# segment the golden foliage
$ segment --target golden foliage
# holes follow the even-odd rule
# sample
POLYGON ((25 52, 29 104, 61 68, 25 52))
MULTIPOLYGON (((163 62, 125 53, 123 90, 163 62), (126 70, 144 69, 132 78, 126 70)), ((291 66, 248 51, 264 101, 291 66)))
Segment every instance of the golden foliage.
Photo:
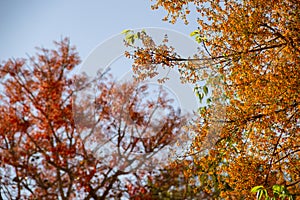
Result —
MULTIPOLYGON (((274 184, 284 185, 295 196, 300 196, 300 100, 300 2, 296 0, 281 1, 277 0, 265 1, 261 0, 241 1, 231 0, 227 1, 211 0, 186 1, 180 0, 165 1, 157 0, 153 7, 155 9, 162 7, 169 12, 166 18, 173 22, 179 17, 189 14, 188 5, 193 3, 199 16, 197 33, 198 37, 197 41, 204 45, 205 49, 196 57, 192 59, 181 58, 174 50, 162 52, 162 45, 149 48, 140 48, 132 56, 137 67, 136 73, 143 78, 154 73, 158 64, 171 67, 178 66, 185 81, 194 83, 202 79, 207 80, 207 84, 214 88, 212 95, 214 101, 203 109, 197 122, 190 129, 198 134, 193 143, 192 152, 200 152, 207 147, 207 137, 212 131, 218 138, 206 153, 193 154, 195 166, 201 166, 198 175, 205 173, 210 175, 206 190, 214 194, 214 198, 239 199, 252 199, 256 196, 250 192, 251 188, 258 185, 263 185, 269 192, 274 184), (150 68, 142 68, 146 62, 150 68), (223 115, 217 115, 224 110, 223 115)), ((164 43, 164 49, 168 49, 164 43)))

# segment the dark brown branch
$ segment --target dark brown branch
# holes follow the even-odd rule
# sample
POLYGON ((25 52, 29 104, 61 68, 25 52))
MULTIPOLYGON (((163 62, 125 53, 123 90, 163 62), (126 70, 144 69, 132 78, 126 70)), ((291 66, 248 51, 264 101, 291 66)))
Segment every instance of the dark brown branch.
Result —
POLYGON ((262 51, 275 48, 281 47, 287 44, 288 43, 280 43, 282 44, 278 44, 264 47, 259 48, 255 48, 247 51, 234 53, 234 54, 227 55, 217 56, 206 58, 174 58, 166 57, 167 61, 200 61, 204 61, 220 59, 232 57, 238 56, 245 53, 250 53, 262 51))
POLYGON ((291 155, 300 151, 300 149, 298 149, 296 150, 291 152, 281 158, 275 162, 273 163, 275 164, 283 160, 291 155))
POLYGON ((290 187, 295 185, 299 183, 300 183, 300 179, 298 180, 293 183, 286 185, 286 187, 290 187))

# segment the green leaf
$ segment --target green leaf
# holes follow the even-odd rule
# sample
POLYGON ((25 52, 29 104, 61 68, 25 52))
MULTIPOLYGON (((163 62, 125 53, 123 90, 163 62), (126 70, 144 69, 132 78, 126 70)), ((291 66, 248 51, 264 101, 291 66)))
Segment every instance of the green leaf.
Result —
POLYGON ((136 32, 138 33, 136 34, 138 39, 140 39, 140 32, 136 32))
POLYGON ((201 38, 198 34, 195 38, 196 42, 201 43, 202 41, 202 36, 201 38))
POLYGON ((125 35, 132 31, 133 30, 126 29, 122 31, 121 34, 125 34, 125 35))
POLYGON ((198 111, 200 114, 204 114, 206 111, 206 107, 200 107, 199 109, 198 107, 198 111))
POLYGON ((132 34, 127 34, 125 38, 125 41, 131 44, 133 44, 135 40, 134 37, 136 35, 132 34))
POLYGON ((125 37, 125 39, 131 39, 129 38, 134 37, 134 34, 127 34, 125 37))
POLYGON ((294 200, 293 196, 291 194, 288 198, 288 200, 294 200))
POLYGON ((263 189, 265 187, 263 186, 259 185, 261 186, 256 186, 251 189, 251 192, 254 193, 255 193, 263 189))
POLYGON ((146 34, 146 30, 144 28, 143 30, 142 28, 141 33, 146 34))
POLYGON ((209 104, 213 101, 212 100, 211 98, 207 98, 207 102, 206 100, 207 104, 209 104))
POLYGON ((190 33, 191 38, 192 37, 198 34, 200 34, 200 31, 198 30, 196 30, 190 33))
POLYGON ((278 194, 278 195, 282 193, 283 190, 281 189, 283 189, 282 186, 278 185, 273 185, 272 190, 273 188, 273 192, 274 194, 278 194))
POLYGON ((196 93, 196 95, 198 98, 200 102, 201 104, 204 97, 204 94, 199 92, 198 90, 196 93))
POLYGON ((134 37, 132 37, 130 42, 132 43, 130 44, 133 44, 135 40, 134 37))
POLYGON ((205 84, 203 87, 203 91, 206 96, 208 93, 208 88, 205 84))
POLYGON ((264 194, 266 199, 269 199, 268 193, 266 189, 264 189, 262 190, 264 194))
POLYGON ((258 191, 257 195, 257 199, 260 200, 261 199, 263 194, 263 193, 262 190, 258 191))

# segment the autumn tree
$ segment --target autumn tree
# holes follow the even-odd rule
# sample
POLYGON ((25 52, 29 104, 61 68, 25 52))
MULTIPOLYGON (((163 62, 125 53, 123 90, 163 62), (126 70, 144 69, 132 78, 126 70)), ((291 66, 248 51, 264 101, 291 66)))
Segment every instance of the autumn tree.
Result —
POLYGON ((180 18, 187 22, 187 16, 194 10, 198 17, 197 21, 199 26, 191 35, 199 44, 200 49, 197 55, 192 55, 188 58, 181 57, 165 40, 160 44, 155 43, 145 31, 135 32, 130 31, 126 32, 125 44, 136 50, 132 53, 126 52, 125 55, 134 60, 133 69, 137 78, 141 80, 158 75, 158 67, 169 67, 179 71, 183 81, 196 84, 204 79, 206 83, 205 89, 197 86, 196 90, 201 100, 209 87, 211 91, 209 102, 199 109, 199 119, 194 122, 189 130, 196 133, 190 153, 193 161, 186 170, 190 177, 198 177, 201 190, 210 193, 214 199, 254 199, 257 194, 259 198, 299 198, 300 184, 300 123, 299 119, 300 99, 300 66, 300 2, 296 0, 278 1, 267 1, 257 0, 245 1, 231 0, 227 1, 211 0, 180 0, 164 1, 158 0, 153 4, 152 9, 164 8, 168 13, 164 19, 174 23, 180 18), (141 41, 143 46, 137 46, 135 40, 141 41), (201 180, 202 175, 208 177, 201 180), (192 170, 195 166, 199 171, 192 170))
POLYGON ((167 147, 171 147, 181 133, 185 118, 180 115, 165 90, 157 88, 157 93, 152 93, 147 85, 131 82, 115 83, 109 74, 100 71, 96 77, 92 79, 83 74, 74 75, 73 70, 80 63, 80 59, 67 38, 60 42, 56 42, 57 50, 39 49, 37 55, 28 59, 10 59, 0 65, 1 89, 0 102, 0 199, 100 199, 130 197, 128 185, 135 185, 136 180, 143 171, 159 169, 159 164, 156 156, 167 147))

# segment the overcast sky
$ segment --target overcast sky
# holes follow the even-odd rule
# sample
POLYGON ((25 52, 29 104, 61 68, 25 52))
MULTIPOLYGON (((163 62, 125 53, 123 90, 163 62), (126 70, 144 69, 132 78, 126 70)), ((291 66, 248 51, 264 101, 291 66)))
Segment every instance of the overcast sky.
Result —
POLYGON ((52 46, 54 40, 59 40, 63 37, 68 36, 71 40, 72 44, 76 45, 78 51, 82 59, 88 56, 89 52, 93 50, 97 45, 112 36, 121 32, 122 30, 130 28, 155 27, 166 28, 176 30, 188 35, 193 30, 197 28, 197 24, 191 24, 187 27, 180 22, 174 26, 161 20, 166 13, 163 9, 153 11, 150 7, 153 2, 149 0, 117 0, 113 1, 93 0, 53 0, 49 1, 33 0, 0 0, 0 60, 2 61, 12 57, 16 58, 21 57, 26 57, 26 53, 32 56, 35 52, 34 46, 42 46, 48 48, 52 46))

